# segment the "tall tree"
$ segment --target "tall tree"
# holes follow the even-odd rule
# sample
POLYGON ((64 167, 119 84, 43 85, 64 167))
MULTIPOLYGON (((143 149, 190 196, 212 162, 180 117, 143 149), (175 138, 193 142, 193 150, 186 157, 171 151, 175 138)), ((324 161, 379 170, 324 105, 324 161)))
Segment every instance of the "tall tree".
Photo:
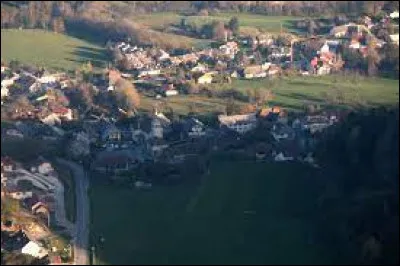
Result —
POLYGON ((232 31, 233 35, 236 36, 239 34, 239 21, 237 17, 236 16, 231 18, 228 24, 228 28, 232 31))

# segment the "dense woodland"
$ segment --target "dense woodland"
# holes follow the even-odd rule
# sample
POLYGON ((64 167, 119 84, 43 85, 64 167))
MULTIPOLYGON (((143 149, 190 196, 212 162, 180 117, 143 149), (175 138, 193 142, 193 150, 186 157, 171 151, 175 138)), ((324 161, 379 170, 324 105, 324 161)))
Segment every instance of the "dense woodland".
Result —
POLYGON ((326 240, 337 245, 337 248, 348 251, 350 256, 355 254, 361 263, 398 264, 399 234, 398 230, 399 218, 399 169, 398 165, 399 153, 398 147, 399 141, 399 112, 398 108, 389 110, 384 108, 368 110, 350 114, 344 122, 339 124, 331 130, 320 144, 319 155, 323 165, 323 195, 318 203, 322 214, 321 223, 321 235, 326 235, 326 240))

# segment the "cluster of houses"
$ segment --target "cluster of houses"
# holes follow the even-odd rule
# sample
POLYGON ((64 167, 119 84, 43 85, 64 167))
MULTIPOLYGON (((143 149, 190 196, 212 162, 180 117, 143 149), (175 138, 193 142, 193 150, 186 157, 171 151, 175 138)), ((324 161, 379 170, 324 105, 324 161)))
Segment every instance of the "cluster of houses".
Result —
POLYGON ((34 107, 30 109, 23 106, 20 108, 16 108, 11 114, 11 119, 37 119, 48 125, 59 125, 63 121, 71 121, 73 118, 73 114, 72 109, 60 104, 48 104, 54 95, 49 94, 49 90, 60 91, 68 87, 70 81, 65 74, 47 74, 35 76, 35 74, 27 71, 21 71, 18 74, 11 71, 6 67, 2 66, 1 97, 2 101, 2 105, 12 96, 17 97, 21 95, 26 96, 31 99, 34 107), (4 73, 9 72, 9 77, 4 73))
POLYGON ((299 117, 289 122, 286 113, 278 107, 262 109, 258 112, 240 115, 218 115, 218 127, 208 126, 194 117, 189 117, 172 122, 161 113, 157 112, 151 115, 143 115, 130 119, 130 121, 123 124, 103 122, 103 126, 99 126, 102 122, 98 121, 91 126, 89 124, 85 130, 97 146, 95 157, 92 166, 93 170, 105 173, 118 173, 132 170, 143 162, 166 161, 172 161, 166 154, 170 154, 173 149, 174 156, 185 156, 184 151, 181 155, 176 146, 183 143, 194 146, 202 140, 218 140, 216 146, 221 145, 225 140, 220 137, 230 135, 238 139, 257 128, 262 122, 269 122, 273 125, 271 129, 264 132, 266 136, 271 134, 277 147, 283 146, 276 156, 282 159, 282 154, 287 155, 284 146, 287 141, 298 141, 296 145, 310 148, 305 150, 313 151, 307 143, 313 142, 318 134, 338 121, 336 114, 329 114, 299 117), (96 126, 98 130, 92 130, 96 126))
POLYGON ((55 178, 55 171, 50 162, 40 159, 30 163, 30 171, 25 170, 21 164, 16 162, 9 157, 1 157, 1 200, 5 201, 10 199, 18 201, 18 204, 23 208, 23 212, 18 213, 17 215, 24 215, 31 218, 28 222, 17 219, 12 215, 8 218, 2 219, 1 230, 2 236, 1 249, 10 252, 17 252, 32 256, 39 260, 48 261, 51 256, 51 261, 60 261, 59 251, 54 247, 50 250, 43 245, 43 242, 51 236, 49 229, 54 219, 56 210, 54 197, 48 192, 52 190, 50 183, 47 181, 55 178))

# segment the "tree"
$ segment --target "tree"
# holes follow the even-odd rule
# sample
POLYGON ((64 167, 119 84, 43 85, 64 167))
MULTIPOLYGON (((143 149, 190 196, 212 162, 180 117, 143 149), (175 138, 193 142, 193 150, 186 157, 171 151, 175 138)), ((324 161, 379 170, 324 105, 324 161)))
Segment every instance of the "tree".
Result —
POLYGON ((392 43, 387 43, 384 48, 383 51, 383 57, 381 61, 380 60, 380 65, 379 67, 380 71, 394 78, 398 78, 399 74, 399 51, 398 46, 392 43))
POLYGON ((226 107, 226 114, 228 115, 232 115, 240 113, 240 107, 235 101, 233 98, 234 97, 230 97, 227 102, 226 107))
POLYGON ((373 38, 369 38, 367 47, 368 51, 367 58, 368 67, 367 72, 368 70, 368 75, 371 76, 376 75, 378 69, 378 65, 380 60, 380 57, 376 50, 375 45, 372 39, 373 38))
POLYGON ((215 22, 215 20, 212 24, 212 37, 215 39, 220 40, 224 40, 226 36, 226 32, 224 23, 221 21, 215 22))
POLYGON ((237 17, 236 16, 231 18, 228 24, 228 28, 232 31, 233 35, 236 36, 239 34, 239 21, 237 17))
POLYGON ((63 33, 65 30, 64 19, 60 17, 56 17, 51 20, 51 27, 53 31, 59 33, 63 33))
POLYGON ((140 105, 140 97, 137 91, 134 87, 132 83, 131 83, 127 80, 121 78, 115 82, 115 93, 116 99, 118 106, 129 114, 138 112, 137 111, 137 109, 140 105))
POLYGON ((75 137, 70 140, 67 146, 67 154, 69 154, 72 158, 77 159, 81 159, 86 156, 90 155, 90 141, 89 137, 86 133, 82 132, 78 132, 75 137))

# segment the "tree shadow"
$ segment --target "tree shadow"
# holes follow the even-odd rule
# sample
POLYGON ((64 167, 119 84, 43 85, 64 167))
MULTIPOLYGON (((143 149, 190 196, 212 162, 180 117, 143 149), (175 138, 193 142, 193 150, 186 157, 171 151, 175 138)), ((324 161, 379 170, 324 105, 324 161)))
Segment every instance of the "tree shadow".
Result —
POLYGON ((88 47, 79 46, 72 52, 70 54, 79 58, 77 61, 77 59, 69 58, 65 58, 66 60, 75 62, 84 63, 90 61, 94 67, 98 67, 100 68, 105 66, 106 64, 110 59, 110 57, 109 57, 104 49, 88 47))

